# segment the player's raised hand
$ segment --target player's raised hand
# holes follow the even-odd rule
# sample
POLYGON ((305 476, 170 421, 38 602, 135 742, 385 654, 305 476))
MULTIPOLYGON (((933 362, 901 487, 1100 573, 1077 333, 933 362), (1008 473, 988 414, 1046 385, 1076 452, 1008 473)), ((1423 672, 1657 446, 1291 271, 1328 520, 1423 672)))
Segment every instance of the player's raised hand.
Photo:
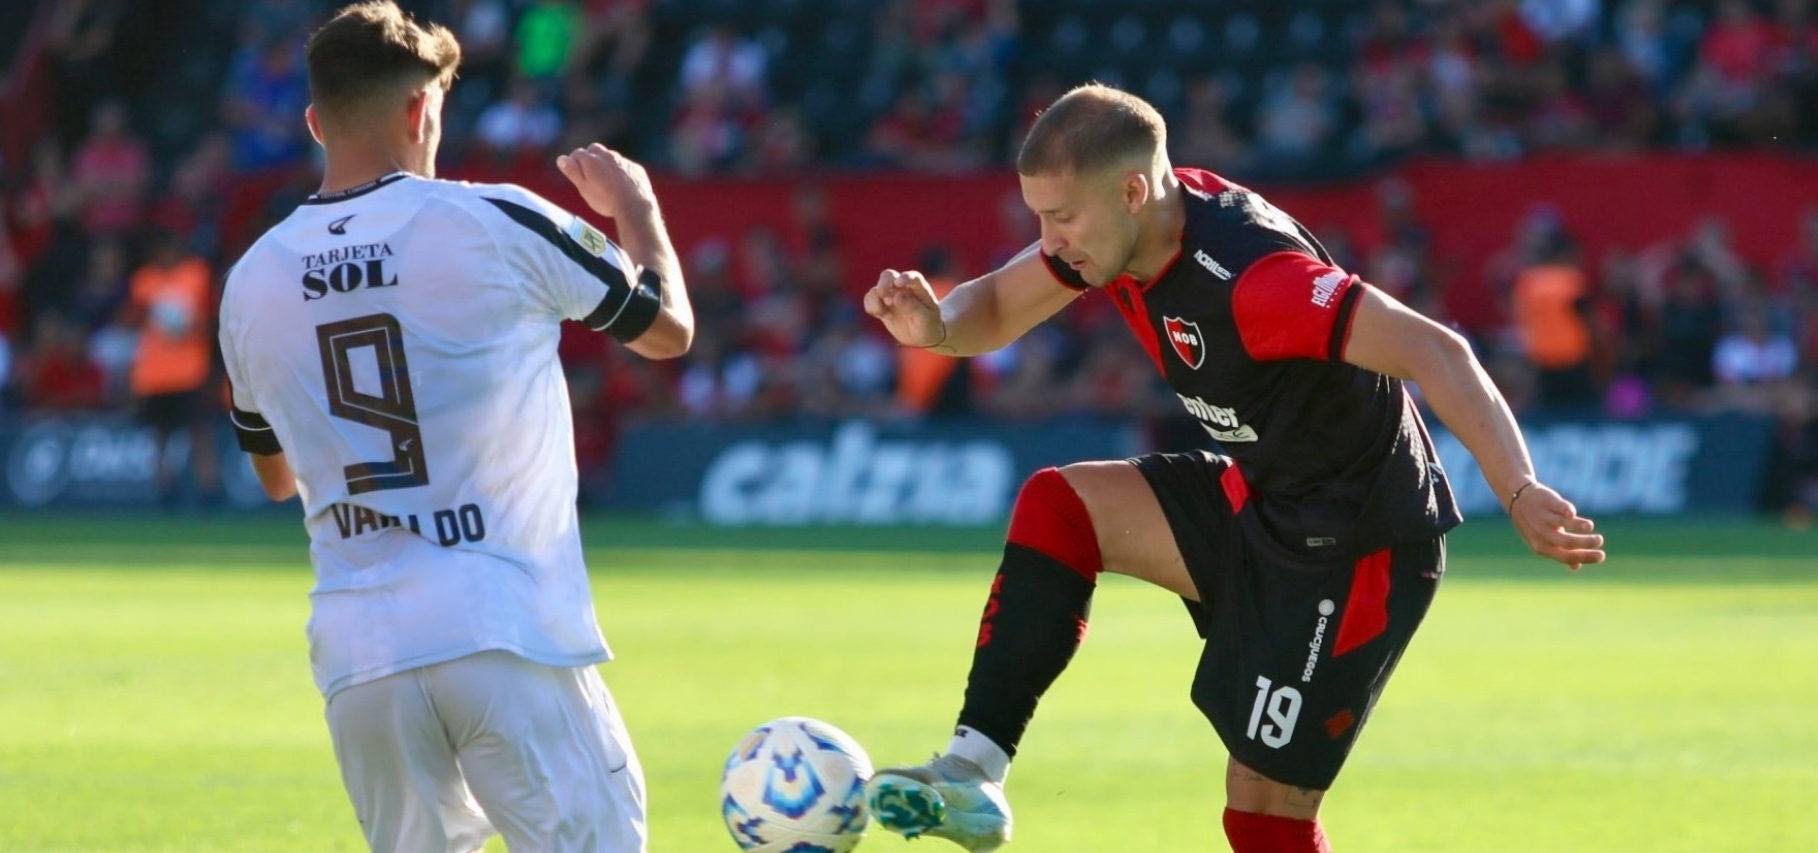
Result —
POLYGON ((1561 563, 1575 571, 1584 565, 1601 563, 1605 560, 1604 537, 1595 533, 1593 520, 1578 515, 1575 507, 1552 488, 1537 482, 1520 490, 1509 508, 1511 520, 1524 541, 1534 553, 1561 563))
POLYGON ((883 270, 877 284, 864 296, 864 306, 867 313, 880 319, 896 340, 906 346, 931 347, 940 343, 946 338, 946 328, 939 309, 938 300, 931 286, 919 272, 883 270))
POLYGON ((617 218, 627 214, 647 212, 656 205, 655 197, 645 167, 597 142, 558 157, 556 163, 558 170, 573 183, 589 206, 600 215, 617 218))

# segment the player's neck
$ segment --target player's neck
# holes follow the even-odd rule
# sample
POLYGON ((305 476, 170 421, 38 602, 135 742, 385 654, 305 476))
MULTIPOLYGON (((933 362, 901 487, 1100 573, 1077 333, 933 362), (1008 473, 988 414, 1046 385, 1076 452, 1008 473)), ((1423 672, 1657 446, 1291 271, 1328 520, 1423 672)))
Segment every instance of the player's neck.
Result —
POLYGON ((1185 212, 1180 184, 1169 170, 1161 186, 1161 193, 1143 214, 1148 217, 1140 224, 1136 247, 1126 271, 1140 282, 1151 282, 1165 271, 1180 251, 1185 212))
POLYGON ((433 169, 413 168, 413 158, 376 146, 338 146, 327 156, 319 196, 341 192, 371 183, 390 174, 402 172, 433 178, 433 169))

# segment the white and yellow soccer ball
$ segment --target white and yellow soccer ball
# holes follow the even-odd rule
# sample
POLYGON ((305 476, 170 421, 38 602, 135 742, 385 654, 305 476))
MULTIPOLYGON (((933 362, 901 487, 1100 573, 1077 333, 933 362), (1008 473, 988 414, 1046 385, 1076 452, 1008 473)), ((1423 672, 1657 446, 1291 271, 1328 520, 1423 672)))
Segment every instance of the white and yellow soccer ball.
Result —
POLYGON ((865 787, 874 770, 868 756, 855 740, 831 724, 807 717, 785 717, 761 725, 743 738, 726 761, 720 787, 722 817, 734 841, 748 853, 848 853, 860 843, 870 820, 865 803, 865 787))

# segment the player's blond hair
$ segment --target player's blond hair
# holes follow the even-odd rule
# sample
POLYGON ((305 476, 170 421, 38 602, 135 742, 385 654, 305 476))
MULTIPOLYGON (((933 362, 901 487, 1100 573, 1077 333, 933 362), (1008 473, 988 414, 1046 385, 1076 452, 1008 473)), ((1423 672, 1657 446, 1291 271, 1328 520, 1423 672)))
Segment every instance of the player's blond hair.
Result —
POLYGON ((1140 97, 1109 86, 1094 83, 1079 86, 1064 94, 1038 116, 1022 144, 1017 160, 1017 171, 1026 177, 1092 173, 1137 162, 1150 162, 1167 147, 1167 134, 1164 119, 1153 106, 1140 97))
POLYGON ((306 50, 310 95, 316 110, 338 120, 355 117, 380 100, 436 83, 445 90, 452 84, 462 56, 457 39, 445 26, 420 24, 400 9, 393 0, 371 0, 344 7, 309 37, 306 50))

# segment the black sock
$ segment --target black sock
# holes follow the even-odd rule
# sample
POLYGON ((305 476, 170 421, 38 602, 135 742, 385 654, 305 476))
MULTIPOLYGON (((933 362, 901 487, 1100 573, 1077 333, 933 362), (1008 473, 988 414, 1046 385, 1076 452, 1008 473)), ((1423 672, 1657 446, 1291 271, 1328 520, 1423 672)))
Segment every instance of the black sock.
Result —
POLYGON ((1012 543, 1006 545, 1004 557, 985 610, 958 724, 982 732, 1012 757, 1042 695, 1067 666, 1084 636, 1095 584, 1065 564, 1031 548, 1012 543))

